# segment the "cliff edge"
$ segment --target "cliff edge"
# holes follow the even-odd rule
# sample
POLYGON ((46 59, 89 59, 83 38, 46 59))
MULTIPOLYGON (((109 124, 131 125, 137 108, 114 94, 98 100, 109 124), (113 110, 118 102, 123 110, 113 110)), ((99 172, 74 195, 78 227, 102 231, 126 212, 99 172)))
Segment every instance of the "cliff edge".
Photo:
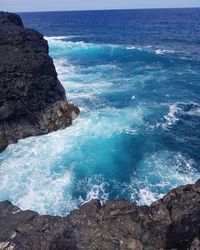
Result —
POLYGON ((58 80, 56 71, 52 60, 48 53, 48 45, 42 34, 32 29, 24 28, 22 21, 18 15, 4 12, 0 12, 0 151, 4 150, 10 143, 16 143, 19 139, 48 133, 59 129, 63 129, 72 124, 72 120, 79 114, 79 109, 67 102, 64 88, 58 80))
POLYGON ((98 200, 93 200, 83 206, 79 209, 73 211, 66 217, 42 216, 35 212, 31 211, 22 211, 8 201, 0 202, 0 249, 25 250, 109 250, 162 250, 166 249, 181 250, 200 250, 200 180, 195 183, 197 184, 182 186, 171 191, 161 199, 148 206, 144 206, 140 207, 132 204, 127 201, 119 201, 109 202, 102 206, 98 200))

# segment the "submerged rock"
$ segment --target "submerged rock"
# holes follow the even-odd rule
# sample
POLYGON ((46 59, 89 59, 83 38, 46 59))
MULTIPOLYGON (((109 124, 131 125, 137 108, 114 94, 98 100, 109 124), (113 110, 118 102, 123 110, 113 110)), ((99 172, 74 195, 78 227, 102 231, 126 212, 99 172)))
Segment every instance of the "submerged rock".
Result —
POLYGON ((6 148, 8 144, 13 143, 22 138, 44 134, 64 128, 71 125, 73 120, 79 113, 79 109, 67 102, 64 88, 58 80, 56 71, 52 60, 48 53, 48 45, 42 34, 32 29, 24 28, 22 21, 19 16, 11 13, 0 12, 0 151, 6 148))
POLYGON ((0 249, 39 250, 45 250, 49 249, 54 250, 74 249, 95 250, 113 250, 117 249, 126 250, 151 250, 166 249, 195 250, 200 249, 200 179, 196 184, 183 186, 177 188, 171 191, 161 199, 148 206, 139 207, 131 204, 127 201, 119 201, 109 202, 102 206, 98 200, 94 200, 84 205, 79 209, 74 211, 66 217, 42 216, 35 212, 31 211, 22 211, 17 207, 6 201, 0 203, 0 249))

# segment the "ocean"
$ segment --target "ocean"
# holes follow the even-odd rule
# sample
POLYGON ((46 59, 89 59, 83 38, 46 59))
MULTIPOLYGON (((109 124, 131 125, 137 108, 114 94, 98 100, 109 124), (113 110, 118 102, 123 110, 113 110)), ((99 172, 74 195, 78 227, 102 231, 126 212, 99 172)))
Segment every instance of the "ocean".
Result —
POLYGON ((68 101, 77 105, 81 111, 79 118, 75 120, 71 127, 43 136, 29 138, 9 146, 0 156, 0 201, 9 200, 22 209, 32 209, 42 214, 65 215, 89 200, 99 198, 103 205, 106 201, 118 199, 127 199, 137 205, 147 205, 166 194, 169 190, 177 186, 193 182, 200 178, 200 9, 153 9, 151 10, 133 10, 99 11, 19 13, 26 27, 34 28, 43 33, 49 44, 49 52, 53 59, 61 82, 66 90, 68 101))

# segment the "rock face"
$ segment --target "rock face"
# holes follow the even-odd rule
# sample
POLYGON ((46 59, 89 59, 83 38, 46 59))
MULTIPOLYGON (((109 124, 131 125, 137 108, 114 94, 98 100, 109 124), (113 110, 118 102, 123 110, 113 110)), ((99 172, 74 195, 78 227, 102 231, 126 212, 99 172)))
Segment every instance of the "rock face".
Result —
POLYGON ((48 54, 48 45, 42 34, 32 29, 28 29, 24 28, 20 17, 14 14, 0 12, 0 151, 6 148, 8 144, 17 142, 18 139, 47 133, 61 129, 71 125, 72 121, 79 113, 79 109, 72 105, 68 104, 64 89, 58 79, 56 71, 52 60, 48 54))
POLYGON ((29 211, 22 211, 18 208, 7 201, 0 203, 0 249, 35 250, 66 250, 76 249, 85 250, 157 250, 165 249, 196 250, 200 250, 200 179, 196 184, 179 187, 171 191, 161 199, 148 206, 139 207, 131 204, 127 201, 119 201, 109 202, 102 207, 98 200, 94 200, 86 204, 78 210, 74 210, 71 214, 66 217, 41 216, 35 212, 29 211))

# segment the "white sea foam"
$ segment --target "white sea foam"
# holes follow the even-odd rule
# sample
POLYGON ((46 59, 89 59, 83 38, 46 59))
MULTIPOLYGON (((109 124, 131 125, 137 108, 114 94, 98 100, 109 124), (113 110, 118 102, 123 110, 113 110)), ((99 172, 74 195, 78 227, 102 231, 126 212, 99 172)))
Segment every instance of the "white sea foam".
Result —
POLYGON ((137 45, 133 46, 126 46, 125 48, 128 50, 136 50, 141 51, 152 52, 158 55, 168 54, 172 54, 176 52, 172 50, 171 50, 156 48, 158 49, 153 48, 153 46, 142 46, 137 45))
POLYGON ((62 41, 65 40, 63 41, 68 40, 69 40, 73 38, 80 38, 84 36, 76 35, 78 36, 74 35, 75 36, 72 35, 70 36, 45 36, 44 38, 48 41, 52 42, 55 41, 60 41, 58 40, 62 41))
POLYGON ((45 38, 49 43, 51 47, 52 45, 53 49, 55 45, 56 46, 63 47, 68 48, 66 47, 71 48, 75 47, 79 48, 77 47, 81 48, 79 47, 85 48, 83 47, 87 48, 93 46, 99 46, 101 45, 97 45, 90 43, 86 43, 83 41, 71 42, 73 41, 68 41, 64 40, 70 37, 64 36, 62 36, 64 37, 45 37, 45 38))
POLYGON ((200 104, 191 102, 187 102, 183 103, 181 102, 177 102, 171 105, 170 105, 168 114, 164 116, 164 119, 161 125, 163 128, 168 130, 169 129, 178 122, 181 117, 185 115, 188 116, 200 116, 200 104))
MULTIPOLYGON (((143 117, 142 110, 140 111, 128 108, 123 109, 107 108, 103 110, 95 111, 90 113, 85 117, 80 116, 74 123, 74 125, 65 130, 56 132, 40 137, 35 137, 22 140, 17 145, 10 145, 6 151, 1 154, 0 159, 1 164, 0 169, 1 176, 0 183, 0 187, 1 199, 9 199, 23 209, 33 209, 43 214, 49 213, 54 214, 62 214, 68 213, 71 209, 76 208, 80 203, 79 199, 74 200, 72 194, 74 179, 74 168, 78 167, 85 144, 92 140, 98 140, 98 138, 108 138, 117 133, 121 133, 134 124, 136 127, 143 122, 143 117)), ((105 184, 99 183, 94 183, 88 187, 86 201, 95 198, 99 198, 103 201, 108 200, 108 194, 104 190, 105 184)))
POLYGON ((174 105, 171 105, 169 109, 169 113, 165 116, 164 117, 165 121, 166 122, 162 123, 162 127, 166 129, 169 128, 176 123, 179 119, 176 115, 180 110, 180 108, 178 108, 176 104, 172 104, 174 105))
POLYGON ((168 53, 175 53, 175 52, 171 50, 161 49, 156 49, 155 52, 157 55, 160 55, 168 53))
POLYGON ((85 191, 86 195, 85 199, 84 200, 81 196, 79 200, 81 204, 87 203, 89 201, 93 199, 99 199, 102 203, 103 204, 107 201, 109 200, 109 194, 108 190, 109 186, 109 183, 105 181, 103 177, 99 175, 94 175, 94 176, 87 178, 84 179, 80 181, 78 181, 76 188, 82 192, 85 191))
MULTIPOLYGON (((50 144, 46 143, 42 143, 43 140, 32 138, 25 141, 25 140, 16 147, 18 152, 17 156, 15 153, 15 147, 12 145, 10 149, 11 159, 6 158, 1 163, 0 169, 1 177, 0 183, 1 197, 8 196, 10 200, 23 209, 33 209, 43 214, 48 213, 60 213, 63 208, 69 206, 71 202, 66 206, 66 204, 70 198, 70 187, 72 179, 72 173, 67 170, 58 172, 54 174, 52 169, 53 163, 58 157, 58 152, 62 151, 62 143, 60 146, 59 150, 55 150, 56 152, 51 151, 50 144), (64 189, 68 189, 68 194, 64 196, 63 191, 64 189), (47 156, 47 152, 51 152, 51 159, 47 156), (31 142, 36 144, 35 147, 31 145, 31 142), (52 207, 52 202, 55 204, 52 207)), ((51 140, 54 141, 55 145, 55 140, 51 140)))
POLYGON ((50 37, 43 37, 47 40, 49 41, 53 41, 56 40, 54 41, 66 39, 69 37, 67 36, 52 36, 50 37))
POLYGON ((157 199, 160 198, 162 195, 163 194, 158 195, 161 196, 159 198, 157 194, 156 192, 153 192, 149 189, 151 188, 145 187, 140 189, 139 190, 139 201, 136 203, 139 205, 149 205, 157 199))
MULTIPOLYGON (((84 203, 94 198, 100 199, 103 203, 109 199, 108 183, 102 178, 98 176, 87 178, 78 183, 79 187, 75 186, 76 189, 86 193, 86 197, 73 198, 72 192, 74 188, 74 168, 78 167, 84 145, 87 144, 87 140, 110 137, 114 133, 121 133, 124 127, 125 132, 127 128, 127 123, 126 119, 130 120, 130 124, 144 122, 140 113, 127 109, 118 110, 112 109, 105 109, 104 111, 98 112, 92 112, 89 117, 79 117, 75 122, 73 126, 61 131, 35 138, 30 138, 21 141, 16 145, 10 145, 8 149, 1 155, 1 164, 0 171, 1 173, 0 186, 1 197, 6 196, 17 205, 24 209, 33 209, 43 214, 47 213, 56 214, 64 214, 84 203), (67 157, 63 163, 64 155, 67 157), (110 115, 113 116, 110 121, 110 115)), ((124 185, 116 182, 113 187, 115 189, 126 194, 130 194, 130 200, 141 205, 145 204, 149 204, 156 199, 161 197, 167 190, 182 184, 194 182, 200 175, 195 170, 195 162, 179 153, 164 151, 160 151, 150 156, 146 156, 139 166, 132 179, 132 184, 124 185)), ((75 182, 79 182, 77 178, 75 182)))
POLYGON ((159 151, 155 153, 144 158, 139 165, 137 169, 133 174, 132 180, 131 184, 126 186, 127 193, 131 194, 130 198, 133 202, 137 202, 138 205, 148 205, 160 198, 168 191, 173 188, 177 187, 177 186, 195 182, 200 177, 200 173, 196 169, 196 164, 193 160, 182 154, 180 152, 176 153, 168 151, 159 151))

